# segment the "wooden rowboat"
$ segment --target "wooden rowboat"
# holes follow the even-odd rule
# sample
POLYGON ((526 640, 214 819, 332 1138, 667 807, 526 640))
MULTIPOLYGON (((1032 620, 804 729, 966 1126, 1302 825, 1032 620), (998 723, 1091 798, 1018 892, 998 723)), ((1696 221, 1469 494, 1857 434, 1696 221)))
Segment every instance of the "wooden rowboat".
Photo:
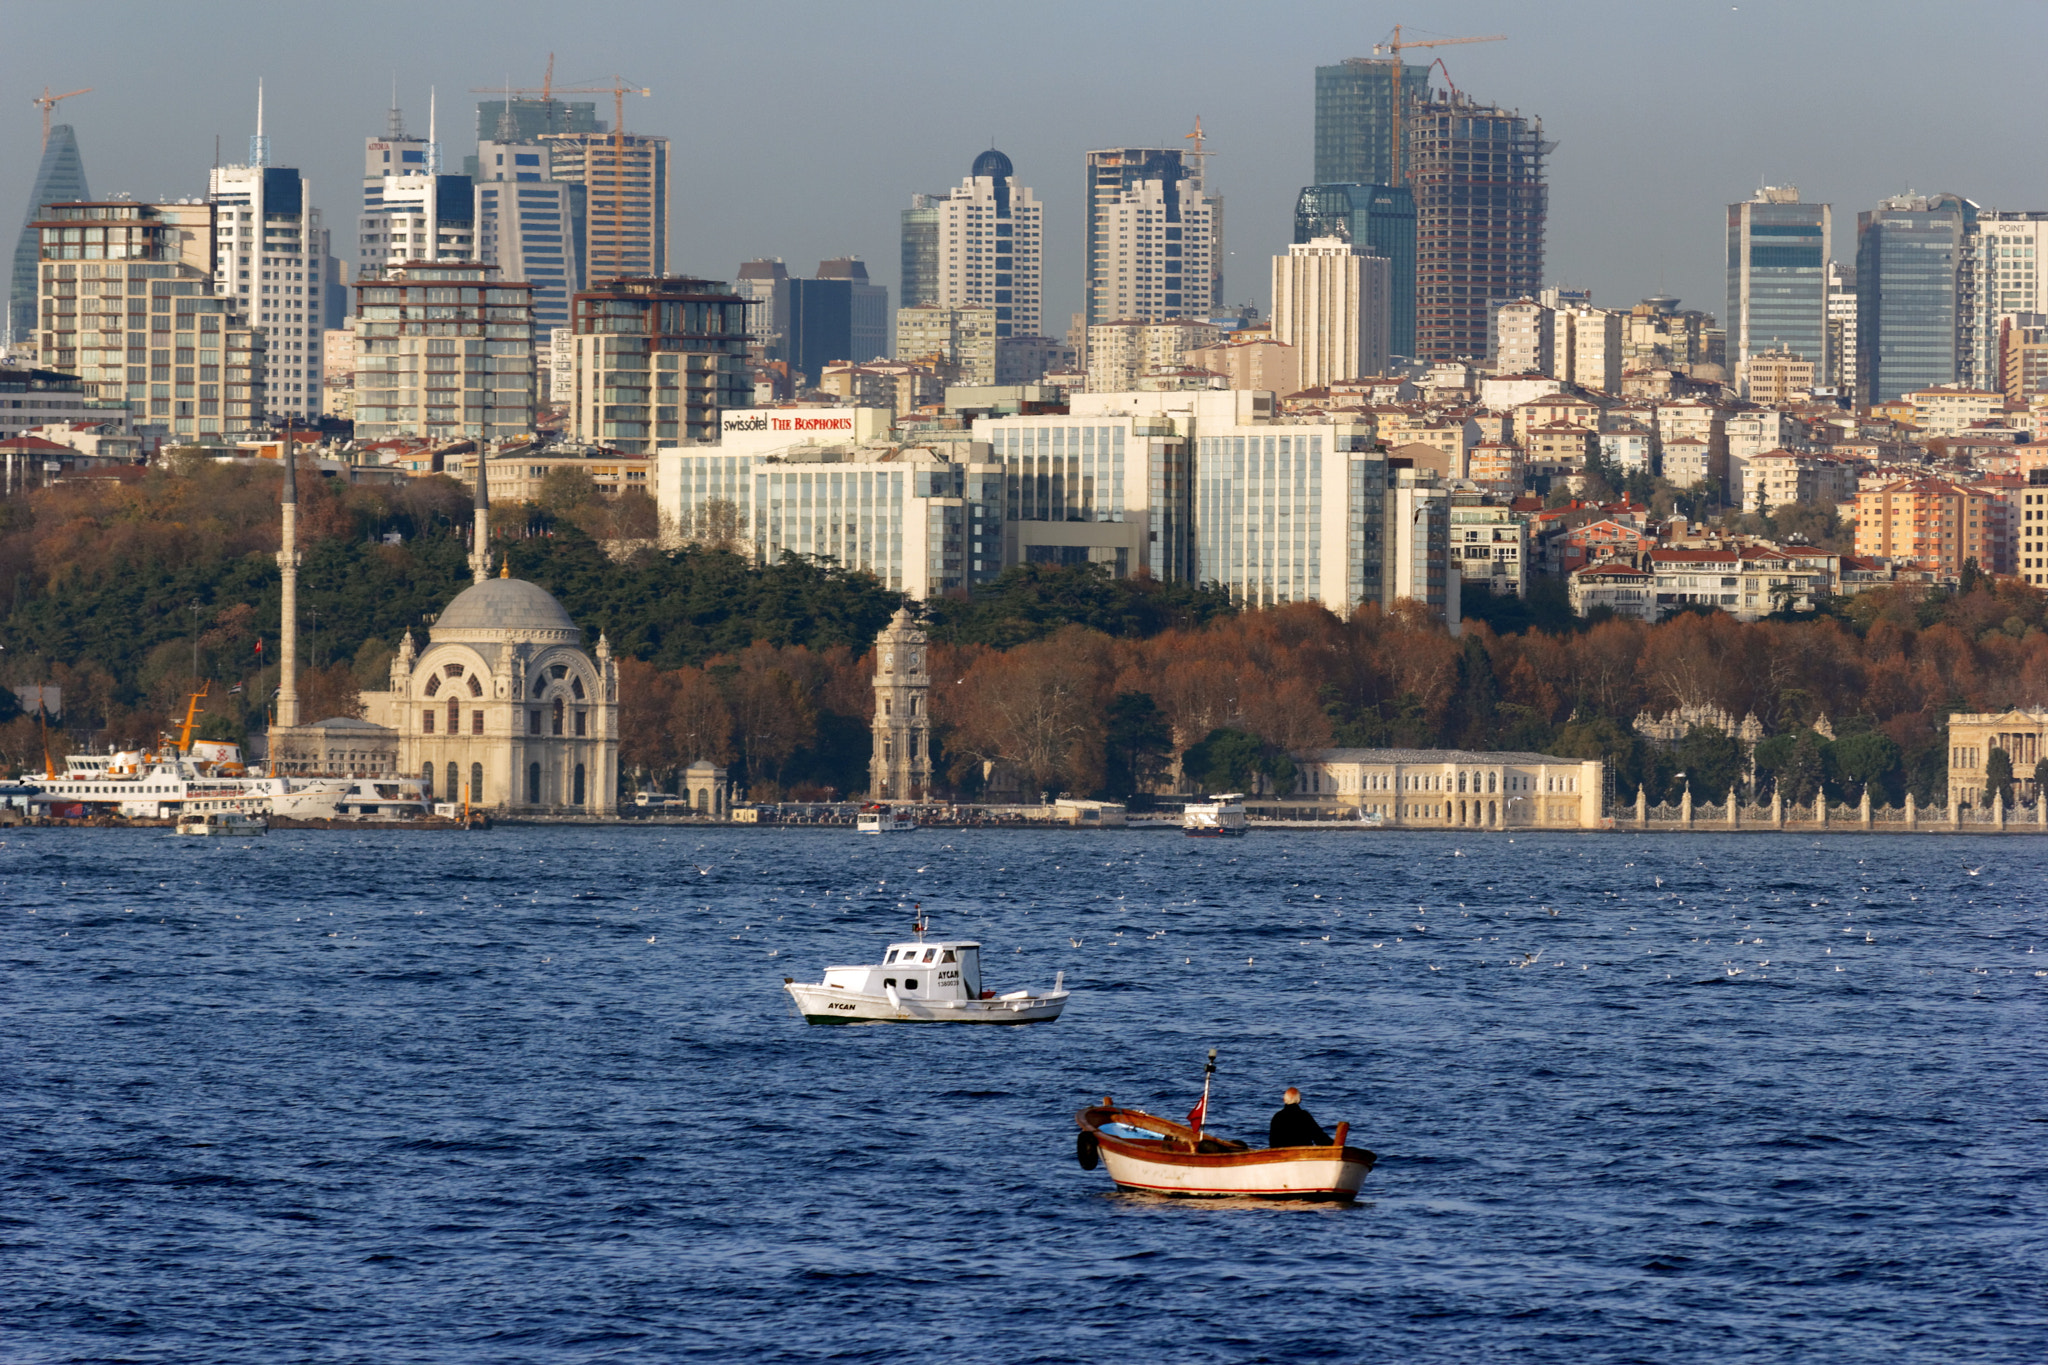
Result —
POLYGON ((1136 1110, 1116 1107, 1106 1095, 1103 1104, 1077 1111, 1077 1157, 1084 1169, 1093 1170, 1099 1160, 1119 1188, 1174 1197, 1252 1198, 1273 1200, 1352 1201, 1377 1158, 1372 1151, 1346 1145, 1348 1122, 1337 1125, 1333 1145, 1258 1149, 1198 1132, 1180 1123, 1136 1110))

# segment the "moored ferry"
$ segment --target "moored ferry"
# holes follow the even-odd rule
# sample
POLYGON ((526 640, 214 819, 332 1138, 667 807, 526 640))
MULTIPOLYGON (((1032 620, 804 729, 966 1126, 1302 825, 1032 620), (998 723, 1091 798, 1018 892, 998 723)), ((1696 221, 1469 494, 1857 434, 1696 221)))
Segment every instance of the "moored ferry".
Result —
POLYGON ((268 823, 261 817, 233 811, 210 814, 189 813, 179 816, 173 832, 180 836, 209 837, 248 837, 268 835, 268 823))
POLYGON ((1202 838, 1242 837, 1248 829, 1242 793, 1219 794, 1207 801, 1190 801, 1184 805, 1183 828, 1187 837, 1202 838))

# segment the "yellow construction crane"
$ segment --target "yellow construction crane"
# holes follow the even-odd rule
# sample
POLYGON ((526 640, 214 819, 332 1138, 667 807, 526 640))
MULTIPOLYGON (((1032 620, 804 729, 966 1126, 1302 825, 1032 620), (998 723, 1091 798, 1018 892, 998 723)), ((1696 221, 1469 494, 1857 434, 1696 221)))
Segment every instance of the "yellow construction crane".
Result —
POLYGON ((56 104, 71 97, 91 92, 91 88, 83 88, 59 95, 52 95, 47 84, 41 95, 32 98, 32 102, 40 107, 42 119, 42 147, 46 150, 51 128, 51 113, 56 104))
POLYGON ((1403 62, 1402 53, 1409 48, 1429 48, 1506 40, 1504 35, 1457 37, 1406 42, 1402 37, 1402 26, 1397 24, 1389 40, 1375 45, 1373 55, 1389 55, 1390 61, 1391 150, 1389 183, 1397 186, 1404 182, 1401 161, 1402 153, 1403 62))
POLYGON ((1209 154, 1205 147, 1205 136, 1200 118, 1198 114, 1195 119, 1193 132, 1183 135, 1185 140, 1192 141, 1193 147, 1189 155, 1195 162, 1196 180, 1206 188, 1206 159, 1209 154))

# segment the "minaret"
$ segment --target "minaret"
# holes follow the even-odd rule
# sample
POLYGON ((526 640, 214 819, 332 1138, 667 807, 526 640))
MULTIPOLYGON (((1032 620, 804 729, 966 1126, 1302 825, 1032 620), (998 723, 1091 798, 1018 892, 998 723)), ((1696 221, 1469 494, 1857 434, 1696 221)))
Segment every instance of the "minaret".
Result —
POLYGON ((490 569, 488 518, 487 461, 482 442, 478 441, 475 457, 473 548, 470 558, 474 582, 480 584, 488 578, 490 569))
POLYGON ((875 703, 870 791, 877 800, 910 801, 928 799, 931 779, 930 725, 928 706, 930 682, 926 662, 926 636, 906 607, 898 611, 876 640, 875 703))
POLYGON ((296 599, 299 556, 296 547, 297 488, 296 483, 296 450, 288 432, 283 452, 284 472, 282 507, 281 547, 277 557, 281 572, 281 622, 279 648, 280 679, 277 699, 276 724, 284 728, 296 727, 300 724, 299 700, 296 684, 296 599))

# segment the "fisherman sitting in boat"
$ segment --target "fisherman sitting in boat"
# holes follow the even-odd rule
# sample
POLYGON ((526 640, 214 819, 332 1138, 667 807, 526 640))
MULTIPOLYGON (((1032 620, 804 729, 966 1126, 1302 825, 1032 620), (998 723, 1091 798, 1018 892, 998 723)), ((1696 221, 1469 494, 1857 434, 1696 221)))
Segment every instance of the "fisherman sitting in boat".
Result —
POLYGON ((1300 1107, 1301 1093, 1296 1087, 1288 1087, 1283 1095, 1284 1105, 1273 1117, 1269 1125, 1269 1146, 1275 1148, 1332 1145, 1332 1140, 1307 1111, 1300 1107))

